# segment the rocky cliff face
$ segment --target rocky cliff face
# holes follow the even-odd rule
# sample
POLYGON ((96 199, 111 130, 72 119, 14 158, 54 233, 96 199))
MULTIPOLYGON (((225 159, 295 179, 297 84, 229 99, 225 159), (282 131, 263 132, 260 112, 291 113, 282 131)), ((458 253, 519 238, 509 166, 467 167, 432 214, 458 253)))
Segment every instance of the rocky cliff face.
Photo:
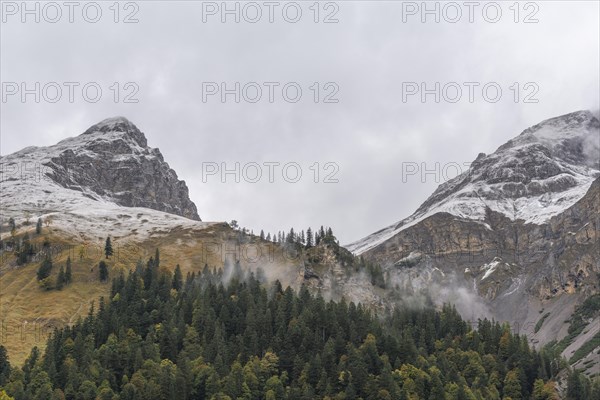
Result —
POLYGON ((389 267, 402 266, 409 255, 421 254, 421 259, 447 272, 457 273, 467 281, 472 281, 479 294, 491 302, 504 293, 527 293, 546 300, 561 293, 572 293, 581 288, 584 278, 590 277, 593 287, 600 264, 598 254, 600 163, 600 123, 595 115, 588 111, 581 111, 545 121, 528 129, 489 156, 479 155, 467 172, 440 186, 411 217, 351 245, 350 249, 389 267), (493 279, 499 273, 504 279, 493 279))
MULTIPOLYGON (((80 145, 75 148, 66 148, 53 154, 46 165, 50 168, 48 176, 63 187, 74 190, 88 190, 107 200, 113 201, 119 205, 130 207, 143 207, 171 213, 200 221, 195 204, 189 198, 188 189, 185 182, 178 179, 176 172, 165 162, 159 150, 148 147, 145 136, 133 123, 122 117, 105 120, 91 127, 76 139, 80 145)), ((59 143, 57 147, 67 145, 72 140, 68 139, 59 143)))
POLYGON ((463 221, 476 221, 484 225, 491 211, 501 214, 511 220, 540 225, 545 223, 571 206, 584 196, 592 183, 600 174, 600 123, 594 113, 587 111, 580 111, 550 119, 527 129, 489 155, 480 154, 467 171, 443 184, 409 217, 347 246, 351 251, 360 254, 379 246, 400 232, 438 213, 447 213, 463 221))
POLYGON ((45 147, 29 147, 1 158, 3 191, 2 198, 3 211, 7 216, 20 217, 24 211, 34 215, 71 210, 100 207, 109 208, 111 204, 126 207, 140 207, 164 212, 200 221, 195 204, 190 200, 185 182, 178 179, 176 172, 165 162, 160 151, 149 147, 144 135, 133 123, 121 117, 105 120, 91 127, 81 135, 66 139, 53 146, 45 147), (94 200, 93 206, 87 205, 90 200, 94 200))
POLYGON ((196 207, 189 198, 187 186, 168 165, 158 149, 150 148, 143 133, 132 123, 124 118, 118 117, 105 120, 91 127, 81 135, 63 140, 55 145, 46 147, 29 147, 0 158, 0 206, 2 210, 2 235, 8 235, 6 224, 11 217, 18 221, 42 219, 74 237, 85 240, 96 239, 100 234, 140 241, 159 233, 164 235, 177 228, 202 229, 210 225, 200 221, 196 207))
POLYGON ((467 172, 441 185, 413 215, 347 247, 354 252, 383 265, 391 283, 414 288, 432 288, 446 301, 463 301, 463 317, 487 315, 522 328, 534 342, 543 344, 564 337, 568 326, 565 322, 577 304, 600 290, 600 125, 596 113, 580 111, 545 121, 528 129, 489 155, 480 154, 467 172), (539 322, 543 309, 549 322, 542 321, 537 331, 533 328, 539 322), (448 297, 448 291, 455 292, 455 298, 448 297))

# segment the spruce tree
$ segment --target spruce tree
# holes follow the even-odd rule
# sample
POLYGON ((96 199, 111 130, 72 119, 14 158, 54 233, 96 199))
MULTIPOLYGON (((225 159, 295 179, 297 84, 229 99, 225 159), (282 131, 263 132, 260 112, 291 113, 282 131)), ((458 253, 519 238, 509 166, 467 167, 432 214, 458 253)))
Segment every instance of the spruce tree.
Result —
POLYGON ((576 370, 570 373, 567 380, 567 399, 572 400, 582 400, 587 399, 585 395, 585 389, 582 381, 582 377, 580 373, 576 370))
POLYGON ((36 234, 41 234, 42 230, 42 219, 40 218, 38 218, 36 225, 36 234))
POLYGON ((107 264, 103 261, 100 261, 99 266, 99 278, 101 282, 106 282, 108 279, 109 274, 108 272, 108 268, 107 264))
POLYGON ((313 246, 313 236, 312 229, 309 227, 306 232, 306 247, 308 248, 313 246))
POLYGON ((107 237, 106 239, 105 246, 105 250, 104 248, 106 259, 113 255, 113 249, 110 237, 107 237))
POLYGON ((37 273, 37 279, 40 281, 50 276, 52 268, 52 262, 50 258, 46 257, 40 266, 37 273))
POLYGON ((4 346, 0 345, 0 387, 4 386, 8 381, 11 369, 8 357, 7 352, 4 346))
POLYGON ((172 288, 176 290, 180 290, 182 288, 183 284, 183 278, 180 266, 181 265, 177 264, 174 273, 172 281, 172 288))
POLYGON ((67 259, 66 264, 65 279, 65 283, 68 284, 72 282, 72 268, 70 256, 67 259))

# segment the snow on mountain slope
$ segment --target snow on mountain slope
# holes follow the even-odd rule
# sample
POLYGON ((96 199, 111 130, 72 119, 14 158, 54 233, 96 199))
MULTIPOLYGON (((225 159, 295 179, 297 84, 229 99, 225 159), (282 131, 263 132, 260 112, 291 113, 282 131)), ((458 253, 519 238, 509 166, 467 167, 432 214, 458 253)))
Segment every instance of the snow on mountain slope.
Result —
POLYGON ((55 145, 47 147, 29 147, 0 158, 0 209, 3 224, 12 217, 17 221, 22 221, 28 213, 34 223, 39 216, 43 219, 50 217, 52 225, 59 226, 66 231, 83 238, 111 233, 112 235, 140 239, 176 228, 203 229, 212 224, 200 222, 194 205, 187 196, 187 187, 165 163, 159 150, 147 147, 145 136, 130 122, 121 116, 105 120, 93 126, 81 135, 63 140, 55 145), (185 214, 189 218, 174 213, 185 214))
POLYGON ((354 254, 360 254, 388 240, 401 231, 435 214, 445 212, 464 219, 484 222, 487 208, 501 213, 513 220, 522 220, 526 223, 541 224, 570 207, 583 197, 596 177, 600 176, 600 123, 596 113, 588 111, 580 111, 546 120, 523 131, 520 135, 501 146, 491 155, 480 154, 467 171, 440 185, 412 216, 346 246, 354 254))

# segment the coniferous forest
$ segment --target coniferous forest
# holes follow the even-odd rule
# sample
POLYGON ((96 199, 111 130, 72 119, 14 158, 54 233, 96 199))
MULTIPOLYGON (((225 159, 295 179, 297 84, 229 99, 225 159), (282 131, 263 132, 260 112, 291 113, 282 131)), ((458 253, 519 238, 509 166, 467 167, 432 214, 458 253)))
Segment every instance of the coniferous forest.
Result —
MULTIPOLYGON (((35 347, 22 368, 10 367, 4 348, 0 348, 0 399, 30 400, 96 400, 273 399, 458 400, 485 399, 559 399, 553 379, 562 367, 556 356, 530 348, 525 337, 512 334, 510 326, 484 320, 471 327, 450 304, 436 310, 432 303, 418 308, 403 306, 376 315, 359 304, 327 301, 303 287, 297 292, 276 282, 267 282, 260 269, 253 273, 244 273, 237 264, 230 275, 205 266, 201 273, 182 276, 179 266, 173 273, 161 267, 158 255, 138 265, 126 276, 121 274, 113 278, 110 298, 101 298, 83 319, 52 334, 43 353, 35 347), (230 280, 223 283, 223 276, 230 276, 230 280)), ((567 391, 568 399, 599 399, 600 391, 578 374, 571 374, 567 391)))

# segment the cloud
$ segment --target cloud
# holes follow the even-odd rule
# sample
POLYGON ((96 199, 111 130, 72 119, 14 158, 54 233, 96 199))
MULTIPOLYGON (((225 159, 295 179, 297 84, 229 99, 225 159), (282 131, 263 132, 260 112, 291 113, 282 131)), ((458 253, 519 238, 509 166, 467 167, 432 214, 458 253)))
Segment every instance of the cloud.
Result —
MULTIPOLYGON (((401 182, 401 162, 462 163, 472 161, 480 151, 488 153, 529 126, 550 117, 581 109, 599 107, 598 53, 599 43, 598 3, 539 2, 538 24, 515 23, 507 7, 499 24, 488 23, 477 14, 474 23, 421 23, 418 16, 402 23, 402 2, 338 2, 337 24, 315 23, 306 2, 301 22, 288 24, 278 13, 274 23, 220 23, 219 15, 202 23, 202 2, 138 2, 137 24, 115 23, 107 2, 101 22, 90 24, 78 17, 74 23, 20 23, 18 17, 1 24, 1 66, 3 82, 81 82, 98 82, 104 93, 98 103, 60 101, 56 103, 11 100, 1 103, 1 153, 7 154, 30 145, 50 145, 67 136, 76 135, 108 116, 125 115, 144 131, 151 146, 160 148, 167 162, 185 179, 203 220, 236 220, 256 232, 325 225, 332 226, 341 243, 349 243, 412 213, 437 185, 434 180, 401 182), (503 98, 497 103, 484 102, 479 94, 474 102, 402 102, 402 82, 497 82, 503 89, 503 98), (232 163, 296 162, 302 166, 302 180, 291 184, 280 177, 273 183, 225 182, 215 178, 202 183, 202 162, 232 163), (275 101, 239 102, 202 101, 202 82, 256 83, 273 82, 299 84, 303 91, 302 100, 293 104, 282 99, 280 90, 275 101), (538 84, 537 103, 514 102, 511 86, 517 81, 522 100, 527 81, 538 84), (130 81, 138 85, 137 103, 114 102, 115 82, 121 99, 132 91, 124 87, 130 81), (339 166, 338 183, 322 183, 325 162, 334 162, 339 166), (336 83, 338 103, 323 103, 324 97, 334 91, 326 83, 336 83), (318 103, 314 102, 315 88, 319 87, 318 103), (315 184, 315 167, 321 173, 315 184)), ((319 20, 334 10, 320 9, 319 20)), ((120 20, 132 10, 121 9, 120 20)))

